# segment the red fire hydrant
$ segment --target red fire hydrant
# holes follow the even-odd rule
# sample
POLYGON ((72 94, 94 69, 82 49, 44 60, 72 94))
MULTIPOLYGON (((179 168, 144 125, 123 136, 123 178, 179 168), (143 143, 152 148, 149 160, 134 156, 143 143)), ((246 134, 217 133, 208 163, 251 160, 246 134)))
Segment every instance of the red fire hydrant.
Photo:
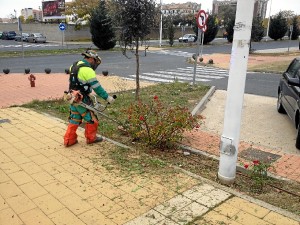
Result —
POLYGON ((35 87, 35 83, 36 77, 32 74, 30 74, 28 78, 28 79, 30 82, 31 87, 35 87))

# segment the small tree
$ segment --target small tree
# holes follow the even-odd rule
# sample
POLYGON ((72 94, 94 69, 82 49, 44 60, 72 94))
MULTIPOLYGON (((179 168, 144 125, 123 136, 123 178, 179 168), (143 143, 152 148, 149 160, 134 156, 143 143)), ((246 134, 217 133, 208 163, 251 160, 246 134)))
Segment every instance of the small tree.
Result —
POLYGON ((254 17, 253 20, 252 24, 251 37, 251 41, 257 42, 261 41, 264 36, 264 31, 263 22, 261 18, 262 17, 254 17))
POLYGON ((233 41, 234 30, 235 20, 235 15, 231 15, 230 18, 229 16, 226 22, 225 27, 227 34, 227 39, 231 44, 233 41))
POLYGON ((292 25, 293 29, 292 33, 291 40, 297 40, 299 35, 300 35, 299 25, 300 25, 298 22, 298 16, 294 16, 292 20, 292 25))
POLYGON ((126 54, 126 50, 129 45, 130 49, 134 51, 136 59, 136 100, 140 99, 139 98, 140 87, 139 74, 139 69, 140 65, 139 60, 139 49, 140 41, 143 41, 147 35, 151 33, 151 29, 154 25, 155 17, 155 4, 154 0, 115 0, 119 6, 121 18, 120 25, 121 23, 121 45, 123 48, 123 54, 127 55, 126 54))
POLYGON ((167 30, 168 38, 170 46, 173 46, 174 42, 175 31, 173 22, 172 17, 168 16, 168 19, 166 20, 167 30))
POLYGON ((281 39, 284 37, 288 30, 287 21, 285 17, 284 19, 282 12, 279 12, 279 13, 272 17, 271 17, 270 21, 269 32, 269 36, 272 40, 273 38, 276 42, 276 40, 281 39))
POLYGON ((92 40, 95 45, 96 46, 100 49, 102 50, 106 50, 110 49, 114 47, 116 43, 115 36, 115 34, 113 30, 112 21, 110 17, 108 16, 108 12, 106 8, 105 2, 104 0, 100 0, 99 3, 98 7, 91 13, 90 24, 90 31, 92 35, 92 40))

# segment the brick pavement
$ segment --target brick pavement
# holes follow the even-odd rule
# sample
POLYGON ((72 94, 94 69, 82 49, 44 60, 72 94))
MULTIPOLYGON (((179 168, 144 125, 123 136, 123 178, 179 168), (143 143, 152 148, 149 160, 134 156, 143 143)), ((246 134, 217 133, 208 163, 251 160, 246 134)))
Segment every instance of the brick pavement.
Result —
MULTIPOLYGON (((137 224, 145 225, 150 224, 185 224, 194 220, 194 224, 258 224, 299 225, 300 217, 239 194, 208 181, 200 179, 179 171, 166 179, 148 174, 137 174, 129 176, 114 168, 107 155, 109 150, 116 146, 110 142, 106 142, 95 145, 85 145, 83 130, 79 129, 79 144, 69 148, 62 147, 62 136, 66 128, 66 122, 20 107, 6 108, 11 104, 19 104, 35 99, 59 98, 67 85, 67 76, 53 75, 38 75, 35 88, 31 88, 25 75, 0 75, 1 87, 0 92, 5 99, 1 101, 0 118, 0 212, 0 224, 6 225, 64 224, 70 225, 137 224), (12 100, 8 101, 11 90, 15 90, 12 100), (13 78, 13 82, 4 83, 9 79, 13 78)), ((212 149, 219 141, 209 143, 208 148, 212 149)))

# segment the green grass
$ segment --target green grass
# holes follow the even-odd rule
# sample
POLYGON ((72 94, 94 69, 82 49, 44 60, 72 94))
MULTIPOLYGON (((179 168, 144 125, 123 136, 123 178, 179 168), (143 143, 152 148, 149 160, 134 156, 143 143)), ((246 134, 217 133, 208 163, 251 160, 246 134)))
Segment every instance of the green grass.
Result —
MULTIPOLYGON (((159 84, 146 87, 140 90, 140 99, 143 101, 150 101, 156 94, 162 103, 167 105, 188 107, 192 111, 193 109, 207 92, 211 87, 199 84, 194 86, 186 83, 173 82, 175 83, 163 84, 159 84)), ((39 112, 47 113, 51 115, 67 121, 69 113, 69 104, 62 99, 56 100, 41 101, 35 100, 29 103, 22 105, 24 107, 33 109, 39 112)), ((132 90, 128 91, 122 91, 115 93, 117 97, 116 101, 111 105, 108 106, 104 113, 113 119, 122 122, 126 119, 126 115, 124 115, 123 110, 129 107, 130 104, 135 101, 135 92, 132 90)), ((112 138, 117 138, 121 143, 123 138, 126 143, 126 136, 120 135, 120 132, 117 132, 118 128, 118 124, 104 117, 99 116, 100 125, 99 129, 102 135, 112 138)), ((103 100, 99 98, 99 101, 105 104, 103 100)))

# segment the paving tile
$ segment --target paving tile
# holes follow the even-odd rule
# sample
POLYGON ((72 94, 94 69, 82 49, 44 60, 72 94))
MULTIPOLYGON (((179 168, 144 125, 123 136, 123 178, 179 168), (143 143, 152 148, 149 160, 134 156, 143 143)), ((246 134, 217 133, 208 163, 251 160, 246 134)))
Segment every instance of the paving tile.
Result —
POLYGON ((62 167, 69 172, 73 173, 78 174, 82 173, 86 171, 87 170, 78 164, 73 162, 69 162, 71 163, 63 164, 62 167))
POLYGON ((86 223, 85 223, 81 220, 74 214, 68 209, 66 208, 63 209, 53 213, 50 215, 49 216, 51 219, 55 224, 56 225, 86 225, 86 223))
POLYGON ((244 211, 240 211, 239 213, 234 216, 235 221, 241 224, 246 225, 271 225, 271 224, 263 220, 258 217, 244 211))
POLYGON ((51 156, 50 155, 49 159, 54 162, 58 165, 62 165, 66 164, 71 163, 71 160, 64 156, 60 154, 56 154, 51 156))
POLYGON ((31 199, 44 195, 48 193, 40 184, 35 181, 33 181, 19 186, 20 189, 31 199))
POLYGON ((241 225, 241 224, 237 222, 233 219, 231 219, 225 216, 214 211, 211 211, 206 214, 200 219, 194 222, 197 224, 210 225, 221 225, 219 224, 226 225, 241 225))
POLYGON ((9 177, 18 185, 20 185, 33 181, 33 180, 26 172, 22 171, 20 171, 13 173, 9 174, 9 177))
POLYGON ((181 225, 187 224, 187 223, 192 221, 194 218, 202 216, 205 213, 210 209, 196 202, 193 202, 189 205, 188 205, 174 213, 174 214, 170 216, 170 218, 179 224, 183 224, 181 225))
POLYGON ((128 210, 122 209, 118 211, 107 216, 110 219, 115 223, 119 225, 123 224, 135 218, 135 216, 127 211, 128 210))
POLYGON ((49 162, 51 163, 47 163, 39 166, 42 168, 44 169, 42 170, 45 170, 48 174, 53 176, 57 174, 65 171, 66 170, 62 167, 53 162, 49 162))
POLYGON ((114 199, 114 202, 121 206, 129 212, 136 216, 138 216, 146 212, 152 208, 148 206, 148 205, 142 202, 142 201, 135 198, 129 194, 125 194, 123 195, 118 197, 114 199))
POLYGON ((222 190, 218 189, 214 189, 205 195, 201 197, 196 200, 197 202, 208 207, 213 207, 225 200, 231 196, 232 195, 222 190))
POLYGON ((19 214, 27 211, 32 209, 36 207, 36 206, 25 194, 21 193, 21 194, 16 195, 6 199, 6 201, 9 205, 15 212, 19 214))
POLYGON ((86 201, 101 212, 105 215, 108 215, 120 210, 122 207, 118 204, 109 198, 101 194, 96 194, 98 195, 92 196, 86 200, 86 201))
POLYGON ((107 182, 103 182, 100 184, 93 187, 100 192, 102 194, 106 196, 111 199, 113 199, 122 195, 126 193, 125 192, 117 187, 107 182))
POLYGON ((21 214, 20 213, 20 217, 24 222, 25 224, 36 225, 55 225, 40 209, 36 208, 29 211, 25 212, 21 214))
POLYGON ((14 162, 11 161, 6 163, 1 163, 0 165, 0 169, 2 169, 7 175, 13 173, 18 172, 16 171, 21 171, 21 168, 14 162))
POLYGON ((116 223, 114 222, 96 209, 94 208, 80 215, 79 216, 80 219, 87 224, 94 225, 100 224, 103 225, 116 225, 116 223))
POLYGON ((6 225, 24 225, 24 224, 16 213, 10 208, 5 208, 7 209, 0 210, 0 220, 1 224, 6 225))
POLYGON ((225 203, 223 203, 219 206, 215 208, 214 207, 214 211, 215 211, 227 217, 231 218, 235 216, 240 210, 240 209, 224 202, 225 203))
POLYGON ((23 154, 19 154, 21 155, 16 155, 10 159, 12 159, 12 161, 13 161, 20 166, 20 164, 22 164, 26 163, 31 162, 30 158, 29 158, 23 154))
POLYGON ((269 212, 269 210, 260 206, 243 199, 236 197, 234 197, 225 202, 234 207, 244 211, 253 215, 257 217, 262 218, 268 214, 269 212))
POLYGON ((47 194, 43 195, 32 200, 46 215, 48 215, 55 212, 60 210, 64 208, 65 207, 60 201, 55 198, 50 194, 47 194))
POLYGON ((73 184, 80 183, 80 180, 74 175, 67 171, 63 171, 59 173, 58 173, 52 176, 62 183, 67 186, 70 186, 71 189, 72 185, 73 184))
POLYGON ((26 163, 19 165, 27 174, 31 175, 35 173, 41 172, 42 171, 41 167, 36 164, 37 163, 31 162, 27 162, 29 163, 26 163))
POLYGON ((182 195, 186 196, 186 197, 195 201, 200 198, 204 196, 208 193, 214 189, 215 189, 214 186, 207 184, 203 184, 201 185, 197 185, 190 189, 182 193, 182 195))
POLYGON ((11 180, 1 183, 0 184, 0 192, 1 196, 5 199, 21 194, 22 194, 22 193, 21 189, 12 181, 11 180))
POLYGON ((9 175, 8 177, 4 171, 0 169, 0 183, 2 183, 10 180, 9 175))
POLYGON ((93 208, 87 201, 83 199, 79 196, 75 194, 71 194, 65 197, 61 198, 60 197, 60 202, 64 205, 76 215, 78 215, 89 210, 93 208))
POLYGON ((162 204, 155 207, 154 210, 166 216, 169 216, 181 209, 192 203, 192 200, 189 199, 184 196, 180 195, 178 195, 168 201, 163 203, 162 204))
POLYGON ((1 196, 0 194, 0 212, 3 208, 4 209, 9 207, 7 203, 1 196))
POLYGON ((29 146, 27 147, 25 147, 19 150, 21 153, 28 157, 34 156, 40 154, 37 150, 34 149, 29 146))
MULTIPOLYGON (((131 220, 124 224, 125 225, 150 225, 159 224, 163 225, 163 223, 159 223, 160 221, 164 221, 165 219, 165 217, 161 214, 154 210, 150 210, 142 215, 131 220)), ((169 225, 175 225, 173 224, 175 223, 171 224, 169 225)))
POLYGON ((68 195, 73 194, 73 192, 67 187, 61 183, 59 182, 55 182, 44 186, 45 189, 56 198, 59 199, 68 195))
POLYGON ((31 174, 31 177, 35 179, 37 182, 43 186, 46 185, 56 182, 58 181, 52 176, 48 173, 44 171, 40 171, 42 172, 36 172, 38 173, 31 174))
POLYGON ((38 165, 46 164, 47 163, 51 162, 51 160, 45 156, 41 154, 36 155, 32 156, 29 158, 38 165))
POLYGON ((266 215, 263 219, 265 221, 271 223, 269 224, 278 225, 299 225, 300 223, 292 219, 286 217, 280 214, 271 211, 271 212, 266 215))
POLYGON ((80 182, 76 182, 78 183, 75 183, 69 187, 71 190, 84 199, 88 199, 87 198, 95 195, 99 193, 99 192, 96 188, 92 187, 88 184, 80 182))
MULTIPOLYGON (((11 158, 10 158, 5 154, 2 152, 0 152, 0 163, 2 164, 3 163, 7 163, 12 161, 11 158)), ((0 143, 2 144, 1 141, 0 143)))

